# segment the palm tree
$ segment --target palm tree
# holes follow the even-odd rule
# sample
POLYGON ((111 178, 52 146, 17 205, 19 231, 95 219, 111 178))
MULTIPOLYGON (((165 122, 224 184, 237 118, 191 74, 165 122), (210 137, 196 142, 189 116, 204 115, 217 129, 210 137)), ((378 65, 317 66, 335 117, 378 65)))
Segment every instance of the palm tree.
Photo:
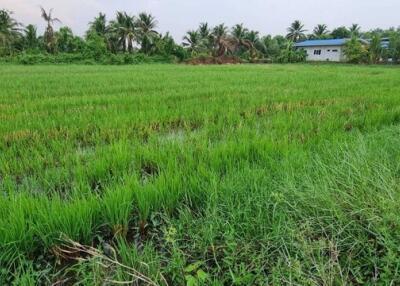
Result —
POLYGON ((31 25, 26 26, 25 30, 24 31, 24 40, 25 44, 28 49, 34 49, 38 47, 37 29, 36 26, 29 24, 31 25))
POLYGON ((150 14, 144 13, 140 13, 138 18, 137 20, 138 38, 141 48, 144 53, 149 53, 154 43, 155 38, 159 35, 157 31, 155 29, 157 25, 157 22, 154 17, 150 14))
POLYGON ((134 16, 131 16, 124 12, 117 12, 116 21, 111 22, 112 30, 116 33, 116 37, 118 41, 118 45, 121 46, 123 51, 127 51, 131 53, 133 50, 133 44, 137 37, 137 29, 136 22, 134 16))
POLYGON ((200 46, 210 53, 212 53, 212 51, 214 43, 214 38, 211 30, 208 24, 209 23, 204 22, 200 24, 198 30, 197 30, 199 34, 200 40, 201 41, 200 46))
POLYGON ((246 40, 247 41, 243 43, 242 41, 241 45, 243 45, 244 44, 246 48, 250 51, 250 57, 253 59, 260 53, 258 52, 264 49, 264 46, 260 39, 258 30, 257 31, 252 30, 247 33, 245 38, 246 40))
POLYGON ((248 29, 243 26, 243 24, 236 24, 232 29, 232 33, 231 31, 232 36, 238 40, 239 41, 241 41, 245 39, 247 32, 248 34, 248 29))
POLYGON ((323 38, 327 36, 329 32, 327 27, 328 26, 324 24, 320 24, 316 26, 313 31, 313 37, 319 39, 323 38))
POLYGON ((202 23, 199 25, 198 32, 199 34, 201 39, 204 40, 209 40, 211 33, 208 23, 202 23))
POLYGON ((228 29, 224 24, 220 24, 220 25, 215 26, 212 31, 211 35, 214 48, 214 50, 217 54, 218 56, 222 56, 225 52, 226 48, 225 47, 225 38, 227 37, 227 33, 228 29))
POLYGON ((11 17, 12 12, 2 9, 4 10, 0 10, 0 54, 3 53, 8 53, 12 52, 12 47, 14 43, 20 36, 20 25, 16 20, 11 17))
POLYGON ((357 24, 352 24, 351 28, 350 26, 349 29, 351 36, 354 36, 359 37, 360 35, 361 27, 357 24))
POLYGON ((304 32, 306 32, 305 28, 304 30, 304 26, 299 20, 295 20, 291 25, 287 30, 288 30, 288 34, 287 34, 286 38, 291 40, 294 42, 296 42, 300 40, 305 38, 305 36, 304 32))
POLYGON ((245 38, 246 39, 250 41, 253 45, 255 45, 260 41, 259 36, 259 32, 257 31, 252 30, 252 31, 247 32, 245 38))
POLYGON ((218 39, 223 37, 227 35, 227 28, 224 24, 220 24, 213 28, 212 34, 214 38, 214 39, 218 39))
POLYGON ((98 13, 100 14, 96 17, 95 17, 93 21, 89 23, 89 29, 87 33, 87 36, 92 33, 94 33, 98 35, 103 37, 106 35, 107 31, 107 24, 106 15, 102 13, 98 13))
POLYGON ((380 62, 379 61, 383 58, 383 51, 384 49, 382 47, 382 39, 380 35, 381 34, 374 33, 374 34, 371 39, 370 43, 369 48, 370 61, 375 64, 380 62))
POLYGON ((244 48, 251 49, 253 45, 251 40, 258 36, 258 32, 257 35, 253 34, 255 32, 251 31, 249 33, 249 30, 242 25, 244 24, 237 24, 232 28, 232 32, 231 32, 233 39, 235 39, 237 43, 239 50, 240 48, 244 48))
POLYGON ((53 10, 54 9, 50 9, 47 13, 46 11, 42 6, 41 9, 41 17, 46 21, 47 25, 44 36, 44 40, 46 45, 46 48, 48 52, 53 53, 55 52, 56 42, 56 40, 54 34, 54 30, 52 25, 56 22, 62 22, 57 18, 53 18, 52 14, 53 10))
POLYGON ((185 41, 181 44, 184 44, 182 45, 188 48, 188 49, 191 53, 196 52, 198 51, 201 43, 200 35, 198 31, 195 31, 191 30, 193 31, 188 31, 186 35, 185 35, 183 39, 185 41))

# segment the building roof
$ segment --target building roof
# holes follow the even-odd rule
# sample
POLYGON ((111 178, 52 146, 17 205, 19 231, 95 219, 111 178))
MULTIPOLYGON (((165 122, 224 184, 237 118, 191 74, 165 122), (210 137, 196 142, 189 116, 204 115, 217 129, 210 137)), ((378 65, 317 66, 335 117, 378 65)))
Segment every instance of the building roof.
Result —
POLYGON ((327 39, 325 40, 308 40, 296 43, 294 46, 297 47, 305 47, 324 46, 342 46, 346 44, 347 40, 348 39, 327 39))

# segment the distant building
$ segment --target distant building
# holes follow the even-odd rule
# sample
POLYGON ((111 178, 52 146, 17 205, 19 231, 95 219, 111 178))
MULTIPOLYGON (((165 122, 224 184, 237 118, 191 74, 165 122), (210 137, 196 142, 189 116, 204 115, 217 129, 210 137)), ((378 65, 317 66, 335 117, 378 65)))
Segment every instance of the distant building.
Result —
MULTIPOLYGON (((344 47, 349 39, 327 39, 325 40, 307 40, 300 42, 296 43, 294 46, 299 49, 304 49, 307 53, 307 61, 324 61, 341 62, 346 60, 344 52, 344 47)), ((368 43, 363 40, 359 40, 366 44, 368 43)))
POLYGON ((345 57, 343 49, 347 41, 346 39, 329 39, 325 40, 308 40, 301 42, 296 43, 295 46, 297 48, 304 49, 307 54, 307 61, 329 61, 338 62, 345 61, 345 57))
MULTIPOLYGON (((390 43, 390 39, 388 38, 382 38, 381 41, 381 47, 384 49, 389 49, 390 43)), ((368 41, 370 41, 369 39, 368 41)))

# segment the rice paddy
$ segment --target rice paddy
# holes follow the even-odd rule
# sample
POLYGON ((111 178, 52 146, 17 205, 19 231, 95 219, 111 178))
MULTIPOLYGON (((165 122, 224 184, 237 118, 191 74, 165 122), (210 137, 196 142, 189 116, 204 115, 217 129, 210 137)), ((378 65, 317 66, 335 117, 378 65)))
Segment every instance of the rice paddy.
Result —
POLYGON ((392 67, 337 65, 257 65, 211 66, 157 65, 122 66, 25 66, 1 65, 0 70, 0 285, 111 285, 124 283, 132 285, 363 285, 367 284, 400 285, 400 70, 392 67))

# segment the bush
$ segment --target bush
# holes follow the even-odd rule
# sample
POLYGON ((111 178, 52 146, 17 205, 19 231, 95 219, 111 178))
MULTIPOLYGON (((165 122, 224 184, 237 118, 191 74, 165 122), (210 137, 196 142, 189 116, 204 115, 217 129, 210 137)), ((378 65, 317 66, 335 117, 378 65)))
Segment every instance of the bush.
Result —
POLYGON ((86 49, 85 53, 60 53, 56 54, 38 53, 24 53, 14 56, 4 57, 0 57, 0 63, 11 63, 27 65, 44 64, 90 64, 119 65, 153 63, 173 63, 179 61, 179 59, 172 55, 158 55, 150 56, 140 53, 131 53, 133 54, 125 53, 116 54, 106 53, 103 54, 97 53, 95 49, 90 52, 86 49))
POLYGON ((293 63, 304 62, 306 58, 306 51, 302 49, 296 50, 295 50, 292 48, 288 48, 283 50, 282 50, 278 57, 275 60, 280 63, 293 63))
POLYGON ((346 55, 348 63, 360 64, 358 63, 368 62, 368 52, 366 48, 362 45, 358 38, 354 37, 349 41, 347 42, 345 47, 344 50, 344 54, 346 55))
POLYGON ((90 36, 88 37, 84 51, 84 56, 85 54, 86 58, 90 58, 96 60, 96 61, 100 61, 105 54, 106 56, 108 52, 107 50, 107 46, 103 38, 96 34, 90 34, 90 36))
POLYGON ((17 56, 9 60, 14 63, 22 64, 26 65, 41 64, 61 64, 80 63, 84 63, 86 60, 85 56, 79 53, 72 54, 68 53, 62 53, 54 55, 47 54, 35 53, 29 54, 31 53, 25 53, 17 56))

